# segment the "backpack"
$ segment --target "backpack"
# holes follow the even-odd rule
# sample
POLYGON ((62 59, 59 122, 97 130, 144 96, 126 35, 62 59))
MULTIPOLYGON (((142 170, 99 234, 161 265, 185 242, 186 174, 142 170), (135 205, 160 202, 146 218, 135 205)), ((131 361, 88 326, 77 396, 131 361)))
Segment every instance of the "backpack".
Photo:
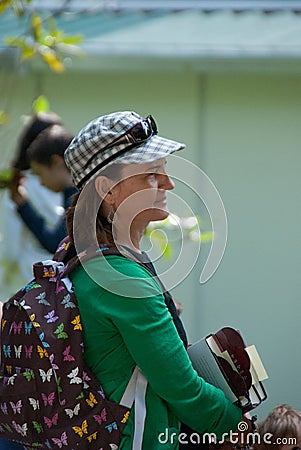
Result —
POLYGON ((55 255, 55 260, 36 263, 33 267, 34 279, 14 295, 4 304, 1 328, 0 412, 0 438, 6 438, 20 443, 27 449, 35 449, 112 450, 117 449, 121 438, 122 431, 128 419, 133 401, 138 368, 135 369, 122 400, 119 404, 108 400, 98 380, 86 364, 83 357, 83 335, 80 315, 71 281, 66 275, 79 264, 81 258, 99 257, 104 254, 112 254, 109 248, 103 248, 89 255, 85 252, 73 258, 66 265, 62 262, 69 249, 68 241, 64 240, 55 255))

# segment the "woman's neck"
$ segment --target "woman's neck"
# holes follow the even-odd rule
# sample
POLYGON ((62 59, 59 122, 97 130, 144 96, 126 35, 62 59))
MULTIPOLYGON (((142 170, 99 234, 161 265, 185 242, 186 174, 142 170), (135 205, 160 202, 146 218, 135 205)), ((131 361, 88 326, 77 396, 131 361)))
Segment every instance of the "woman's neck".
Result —
POLYGON ((134 227, 133 222, 130 227, 123 226, 119 228, 116 224, 116 227, 113 221, 113 237, 115 242, 120 245, 127 247, 132 250, 138 253, 142 253, 140 247, 140 242, 144 233, 146 227, 144 226, 138 227, 136 224, 134 227))

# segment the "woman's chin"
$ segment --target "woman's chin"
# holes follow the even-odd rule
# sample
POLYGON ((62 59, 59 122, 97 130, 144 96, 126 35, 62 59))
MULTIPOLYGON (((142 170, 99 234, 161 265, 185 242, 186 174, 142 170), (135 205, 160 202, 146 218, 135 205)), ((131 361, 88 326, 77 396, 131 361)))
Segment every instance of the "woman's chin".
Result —
POLYGON ((169 212, 168 210, 160 209, 153 209, 152 212, 152 216, 151 221, 159 221, 164 220, 169 216, 169 212))

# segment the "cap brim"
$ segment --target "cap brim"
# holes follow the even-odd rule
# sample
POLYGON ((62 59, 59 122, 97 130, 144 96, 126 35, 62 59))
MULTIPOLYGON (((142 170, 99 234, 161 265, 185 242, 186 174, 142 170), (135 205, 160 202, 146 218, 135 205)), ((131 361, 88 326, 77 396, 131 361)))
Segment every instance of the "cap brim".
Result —
POLYGON ((116 158, 115 163, 127 164, 136 163, 136 164, 150 162, 155 161, 161 159, 174 152, 184 149, 186 146, 182 143, 164 138, 157 135, 155 135, 141 145, 130 150, 121 156, 116 158))

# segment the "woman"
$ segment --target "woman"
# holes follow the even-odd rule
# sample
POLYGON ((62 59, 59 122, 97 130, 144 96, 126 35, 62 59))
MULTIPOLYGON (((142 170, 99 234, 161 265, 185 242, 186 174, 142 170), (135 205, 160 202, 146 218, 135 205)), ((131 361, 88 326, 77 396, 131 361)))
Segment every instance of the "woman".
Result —
MULTIPOLYGON (((185 349, 187 343, 185 333, 169 296, 160 283, 151 263, 140 249, 140 240, 149 221, 162 220, 168 216, 166 192, 174 188, 174 184, 166 172, 166 157, 175 151, 183 149, 185 145, 158 136, 156 124, 150 116, 144 119, 134 112, 125 111, 102 116, 89 123, 74 139, 65 153, 65 159, 79 193, 67 217, 69 235, 78 253, 92 246, 100 247, 117 246, 120 253, 90 260, 73 272, 72 277, 81 313, 84 331, 86 360, 102 384, 107 396, 114 401, 119 402, 135 367, 139 367, 148 382, 145 399, 146 413, 142 443, 136 443, 135 412, 132 411, 123 433, 120 449, 178 449, 179 420, 200 434, 208 432, 215 433, 218 437, 231 430, 235 431, 242 416, 241 411, 227 400, 222 392, 204 381, 193 369, 185 349)), ((180 441, 186 438, 180 435, 180 441)))

